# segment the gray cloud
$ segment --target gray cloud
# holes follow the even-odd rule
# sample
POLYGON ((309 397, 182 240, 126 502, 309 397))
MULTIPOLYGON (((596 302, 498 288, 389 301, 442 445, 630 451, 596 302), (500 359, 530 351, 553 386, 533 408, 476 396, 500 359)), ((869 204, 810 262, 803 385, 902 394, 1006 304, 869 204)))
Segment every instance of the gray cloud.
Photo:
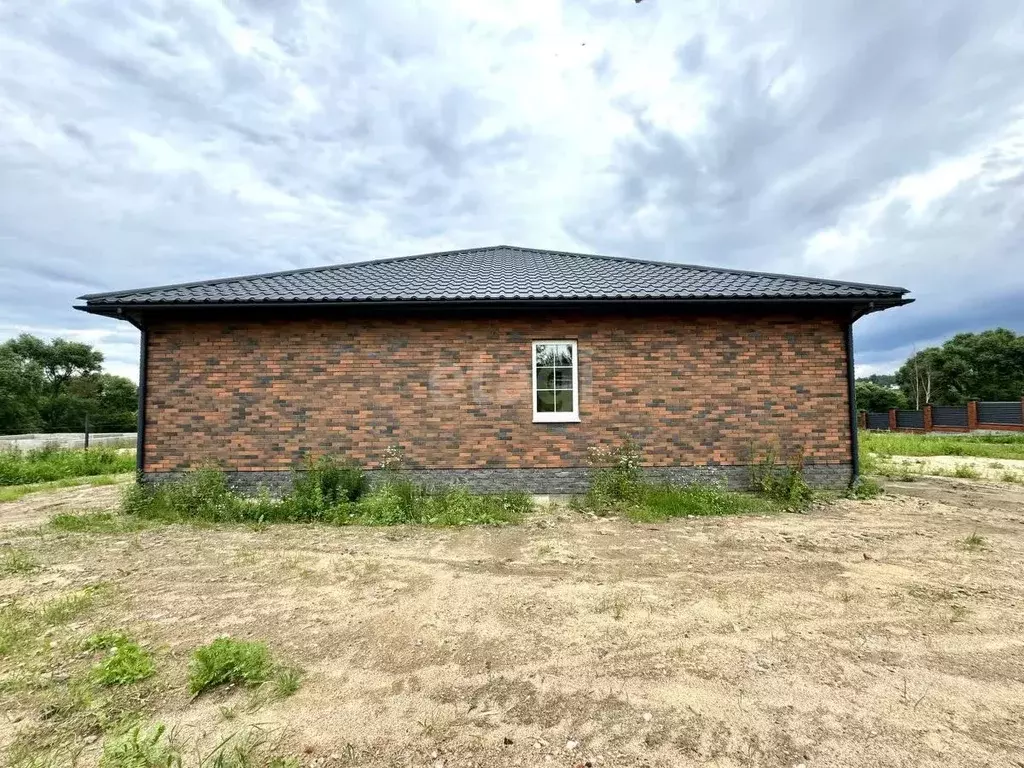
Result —
POLYGON ((854 2, 773 4, 768 11, 712 0, 702 5, 614 0, 565 8, 545 2, 444 3, 428 9, 419 3, 229 0, 143 0, 128 4, 44 1, 0 10, 0 336, 24 329, 96 340, 119 371, 131 374, 135 365, 132 328, 70 311, 73 296, 83 292, 503 242, 904 284, 916 293, 918 304, 858 323, 858 361, 866 370, 898 362, 906 351, 963 330, 1000 324, 1024 330, 1024 270, 1019 269, 1024 213, 1023 10, 1008 0, 983 3, 854 2))

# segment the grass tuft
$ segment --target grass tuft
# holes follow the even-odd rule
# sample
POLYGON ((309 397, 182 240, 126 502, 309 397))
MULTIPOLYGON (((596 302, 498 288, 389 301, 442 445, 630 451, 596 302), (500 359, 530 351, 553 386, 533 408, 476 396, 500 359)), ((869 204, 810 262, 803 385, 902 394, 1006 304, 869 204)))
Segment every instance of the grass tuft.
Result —
POLYGON ((981 472, 971 465, 964 463, 960 463, 955 466, 952 473, 953 477, 965 479, 981 479, 981 472))
POLYGON ((274 674, 274 665, 268 647, 263 642, 242 641, 224 637, 198 649, 192 655, 189 670, 189 690, 192 695, 196 696, 210 689, 224 684, 257 685, 269 681, 274 674))
POLYGON ((965 549, 974 551, 986 548, 987 544, 986 540, 975 531, 960 541, 961 546, 965 549))
POLYGON ((8 549, 0 560, 0 573, 10 575, 18 575, 30 573, 39 570, 40 566, 37 560, 29 553, 19 549, 8 549))
POLYGON ((106 743, 99 764, 100 768, 181 768, 183 761, 182 750, 162 723, 148 728, 137 726, 118 738, 110 740, 106 743))
POLYGON ((283 667, 277 670, 273 680, 275 695, 279 698, 286 698, 291 696, 297 692, 301 686, 302 678, 302 671, 293 667, 283 667))

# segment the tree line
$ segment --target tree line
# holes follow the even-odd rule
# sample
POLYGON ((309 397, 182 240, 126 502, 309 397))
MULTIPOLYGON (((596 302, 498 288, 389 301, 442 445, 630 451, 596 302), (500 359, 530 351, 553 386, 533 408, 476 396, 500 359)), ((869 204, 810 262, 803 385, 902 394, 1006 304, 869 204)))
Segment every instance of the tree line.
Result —
POLYGON ((103 354, 90 345, 58 338, 48 342, 27 333, 0 344, 0 434, 44 432, 82 432, 87 418, 93 431, 135 431, 137 408, 137 387, 130 379, 102 372, 103 354))
POLYGON ((1008 329, 998 328, 977 333, 959 333, 941 345, 917 351, 893 375, 877 375, 858 379, 856 383, 856 401, 859 409, 877 412, 897 408, 918 410, 927 404, 942 405, 962 405, 971 400, 994 401, 1015 401, 1024 396, 1024 334, 1019 335, 1008 329))

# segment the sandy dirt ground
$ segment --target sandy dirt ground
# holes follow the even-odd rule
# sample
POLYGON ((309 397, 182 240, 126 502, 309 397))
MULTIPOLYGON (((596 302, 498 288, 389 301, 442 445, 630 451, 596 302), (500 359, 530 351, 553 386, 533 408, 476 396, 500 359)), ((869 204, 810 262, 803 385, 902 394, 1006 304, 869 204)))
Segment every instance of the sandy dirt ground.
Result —
MULTIPOLYGON (((30 551, 42 566, 37 573, 0 578, 0 600, 36 598, 99 582, 110 584, 111 598, 72 632, 126 626, 156 651, 164 690, 150 717, 206 742, 250 722, 275 731, 284 750, 300 756, 304 765, 465 767, 584 766, 1024 766, 1024 486, 934 478, 888 485, 893 494, 869 501, 841 501, 798 515, 677 520, 657 525, 590 519, 555 508, 518 527, 456 530, 340 528, 297 526, 218 528, 160 527, 129 534, 29 534, 24 525, 70 507, 111 506, 117 489, 41 494, 0 507, 0 520, 22 525, 0 531, 0 542, 30 551), (304 685, 295 696, 247 712, 243 690, 221 690, 190 700, 184 685, 188 652, 222 634, 267 641, 279 658, 305 669, 304 685), (983 543, 970 548, 963 541, 974 533, 983 543)), ((0 742, 37 723, 40 713, 8 699, 8 722, 0 725, 0 742)))
POLYGON ((999 480, 1009 473, 1019 482, 1024 482, 1024 460, 997 459, 963 456, 933 456, 929 457, 907 456, 893 456, 885 461, 894 464, 907 466, 913 473, 927 475, 931 474, 942 475, 952 474, 958 467, 968 466, 976 470, 983 479, 999 480))

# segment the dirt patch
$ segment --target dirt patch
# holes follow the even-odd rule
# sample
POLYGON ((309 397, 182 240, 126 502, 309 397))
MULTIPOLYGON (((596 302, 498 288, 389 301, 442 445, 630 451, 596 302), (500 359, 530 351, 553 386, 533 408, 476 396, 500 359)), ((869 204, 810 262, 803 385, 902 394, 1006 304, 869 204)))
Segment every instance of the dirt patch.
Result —
POLYGON ((62 513, 71 513, 105 511, 114 510, 117 506, 123 484, 96 486, 83 485, 64 489, 34 492, 14 501, 0 503, 0 529, 39 525, 54 515, 62 513))
MULTIPOLYGON (((61 587, 107 582, 116 598, 80 631, 103 624, 129 627, 155 649, 166 689, 151 716, 201 740, 256 722, 279 728, 283 746, 308 764, 378 766, 644 766, 1005 765, 1024 760, 1024 582, 1024 517, 1008 486, 999 505, 987 505, 985 491, 951 481, 925 479, 905 485, 915 494, 836 503, 805 514, 633 524, 553 512, 515 528, 447 530, 280 526, 264 529, 163 527, 130 534, 54 534, 8 537, 39 560, 41 571, 7 580, 5 593, 27 598, 61 587), (306 669, 304 684, 295 696, 247 713, 241 691, 218 691, 191 702, 183 684, 189 650, 222 634, 266 640, 279 657, 306 669), (973 533, 985 543, 971 550, 961 543, 973 533), (226 724, 221 708, 238 707, 238 716, 226 724)), ((51 493, 52 507, 25 498, 22 517, 36 521, 59 510, 109 507, 117 489, 95 488, 74 497, 51 493)), ((3 730, 6 739, 37 715, 6 697, 0 704, 25 719, 3 730)))

